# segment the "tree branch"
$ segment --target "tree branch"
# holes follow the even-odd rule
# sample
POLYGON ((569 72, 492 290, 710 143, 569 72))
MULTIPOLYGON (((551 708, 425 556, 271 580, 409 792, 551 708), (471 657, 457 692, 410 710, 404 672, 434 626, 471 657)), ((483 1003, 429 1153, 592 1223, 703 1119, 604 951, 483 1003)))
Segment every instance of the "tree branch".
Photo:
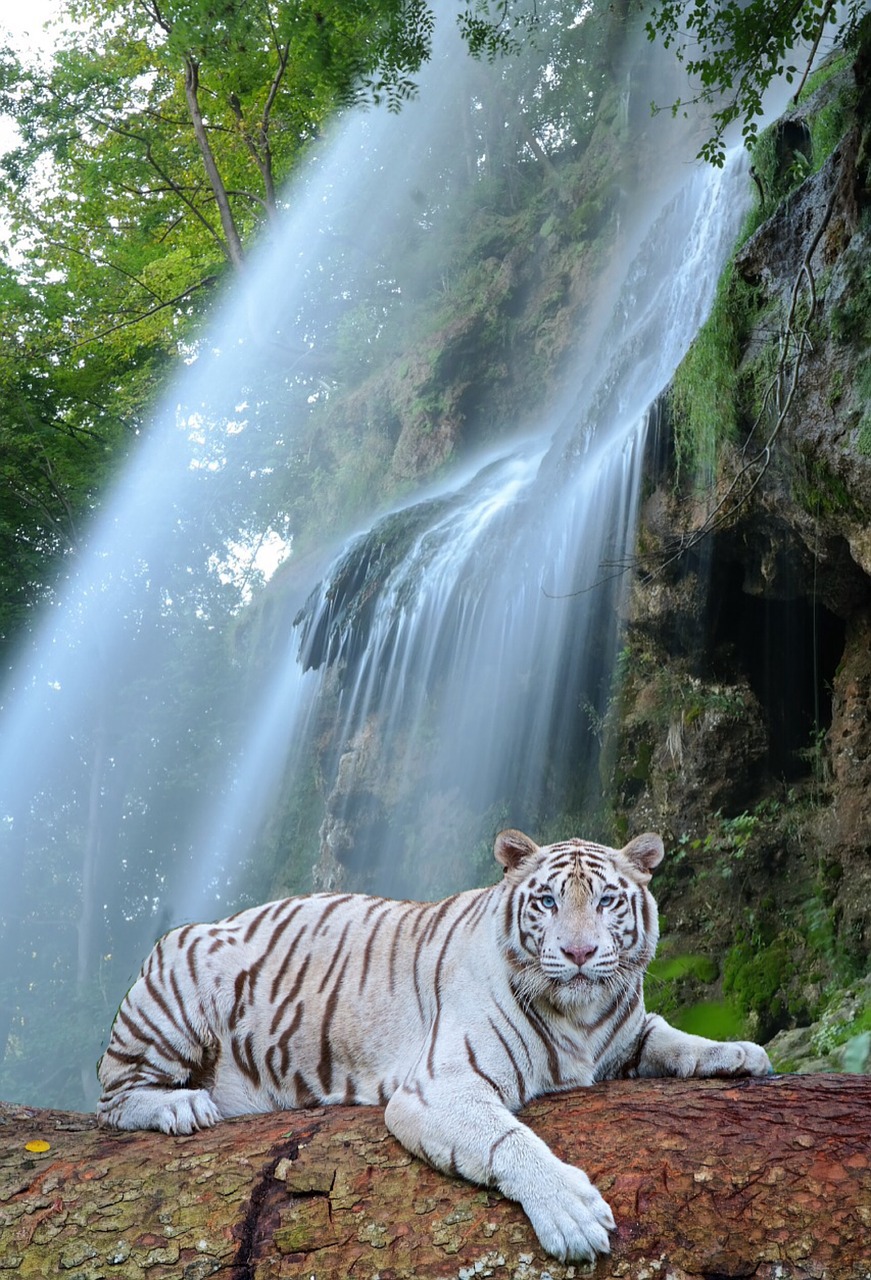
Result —
POLYGON ((186 289, 174 297, 159 302, 154 306, 129 319, 112 324, 80 340, 59 349, 59 353, 67 353, 101 340, 112 333, 137 324, 164 309, 177 305, 199 290, 207 287, 215 282, 216 277, 209 276, 186 289))
POLYGON ((823 36, 829 15, 836 6, 837 0, 828 0, 819 16, 818 27, 814 41, 805 63, 805 67, 799 84, 792 97, 794 105, 798 103, 801 93, 809 77, 821 41, 823 36))
MULTIPOLYGON (((411 1156, 385 1131, 381 1109, 336 1107, 239 1118, 190 1137, 99 1130, 94 1117, 0 1104, 0 1259, 20 1275, 123 1274, 125 1280, 175 1280, 221 1274, 241 1280, 316 1276, 320 1280, 389 1275, 428 1280, 478 1276, 549 1276, 563 1280, 581 1270, 545 1257, 520 1206, 493 1192, 438 1173, 411 1156), (27 1150, 27 1144, 48 1144, 48 1150, 27 1150)), ((585 1169, 611 1204, 617 1222, 610 1255, 582 1273, 595 1280, 656 1275, 681 1280, 723 1277, 865 1280, 871 1183, 871 1080, 864 1076, 779 1076, 768 1080, 622 1081, 540 1099, 525 1110, 524 1118, 562 1158, 585 1169)))

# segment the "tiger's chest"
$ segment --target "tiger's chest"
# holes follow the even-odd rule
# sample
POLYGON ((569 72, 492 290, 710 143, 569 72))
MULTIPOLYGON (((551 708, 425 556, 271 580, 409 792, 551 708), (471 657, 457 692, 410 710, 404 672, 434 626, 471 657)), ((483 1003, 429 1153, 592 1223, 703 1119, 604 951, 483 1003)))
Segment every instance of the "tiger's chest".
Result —
MULTIPOLYGON (((541 1034, 536 1075, 537 1092, 545 1092, 585 1086, 620 1075, 634 1055, 644 1024, 645 1012, 640 993, 629 991, 616 1000, 604 997, 568 1015, 552 1010, 540 1019, 545 1028, 541 1034)), ((539 1019, 534 1016, 530 1020, 534 1036, 539 1028, 539 1019)))

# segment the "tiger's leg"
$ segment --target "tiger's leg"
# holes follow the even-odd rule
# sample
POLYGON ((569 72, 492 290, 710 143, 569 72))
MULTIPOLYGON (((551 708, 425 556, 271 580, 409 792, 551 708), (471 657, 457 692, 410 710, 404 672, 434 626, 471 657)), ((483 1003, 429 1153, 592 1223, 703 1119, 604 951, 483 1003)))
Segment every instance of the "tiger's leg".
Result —
POLYGON ((611 1251, 607 1232, 615 1226, 609 1206, 581 1169, 562 1162, 536 1134, 513 1115, 493 1086, 462 1073, 439 1073, 438 1079, 411 1077, 392 1095, 385 1112, 386 1125, 405 1147, 440 1170, 465 1177, 474 1183, 496 1186, 506 1197, 520 1201, 545 1251, 560 1259, 594 1259, 597 1254, 611 1251))
POLYGON ((223 1116, 208 1090, 220 1052, 202 1017, 185 1009, 180 1001, 172 1001, 158 988, 151 974, 144 971, 123 1000, 112 1028, 109 1043, 97 1069, 103 1091, 96 1110, 101 1124, 120 1129, 154 1129, 182 1135, 214 1124, 223 1116))
POLYGON ((755 1043, 742 1041, 720 1042, 683 1032, 673 1027, 658 1014, 648 1014, 642 1034, 639 1059, 635 1071, 638 1076, 657 1077, 670 1076, 683 1077, 739 1076, 743 1075, 762 1076, 772 1073, 772 1068, 765 1049, 755 1043))

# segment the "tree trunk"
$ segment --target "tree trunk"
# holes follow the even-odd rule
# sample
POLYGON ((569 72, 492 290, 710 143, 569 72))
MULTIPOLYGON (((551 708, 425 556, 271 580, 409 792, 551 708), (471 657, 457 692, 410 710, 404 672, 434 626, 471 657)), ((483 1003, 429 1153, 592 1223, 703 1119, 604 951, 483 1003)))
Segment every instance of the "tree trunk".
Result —
POLYGON ((495 1193, 437 1173, 412 1157, 386 1133, 380 1109, 335 1107, 241 1118, 189 1137, 100 1130, 93 1117, 0 1104, 0 1274, 153 1280, 199 1280, 219 1272, 227 1280, 347 1280, 442 1280, 491 1275, 506 1280, 626 1277, 630 1280, 722 1280, 726 1277, 867 1280, 871 1266, 871 1078, 856 1076, 790 1076, 766 1080, 622 1081, 538 1100, 523 1115, 562 1157, 583 1166, 612 1204, 617 1223, 612 1254, 593 1267, 563 1265, 544 1256, 520 1207, 495 1193), (46 1152, 26 1150, 33 1141, 51 1144, 46 1152))
POLYGON ((231 208, 228 194, 214 157, 199 102, 199 66, 194 58, 188 54, 185 58, 185 94, 192 125, 207 177, 215 198, 225 239, 224 245, 228 258, 235 269, 240 270, 244 262, 244 251, 240 235, 231 208))

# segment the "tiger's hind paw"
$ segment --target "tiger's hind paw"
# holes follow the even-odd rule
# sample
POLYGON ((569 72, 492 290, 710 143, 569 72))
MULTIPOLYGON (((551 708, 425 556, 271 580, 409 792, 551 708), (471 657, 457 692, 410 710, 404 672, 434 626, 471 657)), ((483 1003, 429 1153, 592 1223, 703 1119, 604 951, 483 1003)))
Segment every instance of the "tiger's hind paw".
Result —
POLYGON ((546 1253, 563 1261, 574 1260, 594 1261, 597 1255, 610 1253, 609 1232, 616 1227, 610 1207, 583 1171, 558 1161, 552 1177, 536 1188, 534 1193, 522 1199, 523 1206, 546 1253))
POLYGON ((177 1135, 190 1134, 199 1129, 211 1127, 223 1117, 207 1090, 143 1088, 137 1089, 100 1104, 98 1110, 100 1122, 111 1127, 127 1130, 151 1129, 177 1135))
POLYGON ((221 1119, 221 1114, 207 1091, 182 1089, 170 1092, 165 1097, 156 1117, 156 1127, 167 1134, 189 1134, 199 1129, 211 1127, 221 1119))

